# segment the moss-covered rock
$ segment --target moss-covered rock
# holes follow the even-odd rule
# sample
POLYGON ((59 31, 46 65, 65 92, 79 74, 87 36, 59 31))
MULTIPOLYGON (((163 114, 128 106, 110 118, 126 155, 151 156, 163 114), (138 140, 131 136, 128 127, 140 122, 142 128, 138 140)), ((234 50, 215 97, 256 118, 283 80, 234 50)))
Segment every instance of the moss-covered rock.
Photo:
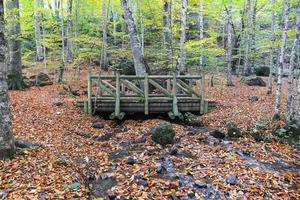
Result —
POLYGON ((156 143, 164 146, 168 144, 174 144, 175 135, 175 131, 172 127, 170 123, 163 121, 151 129, 152 140, 156 143))
POLYGON ((265 77, 269 76, 270 70, 270 68, 268 67, 260 67, 255 69, 255 74, 258 76, 265 76, 265 77))
POLYGON ((273 135, 282 139, 288 143, 291 144, 295 145, 299 145, 300 133, 300 126, 294 121, 293 121, 288 125, 284 126, 283 128, 279 128, 274 131, 273 134, 273 135))
POLYGON ((240 129, 236 126, 233 125, 233 126, 228 127, 228 132, 227 134, 229 138, 238 138, 242 137, 242 133, 240 129))
POLYGON ((191 126, 199 127, 203 127, 203 125, 202 121, 199 120, 197 116, 189 112, 185 113, 184 112, 184 117, 183 121, 186 125, 191 126))
POLYGON ((266 84, 261 77, 254 76, 250 76, 248 77, 244 77, 241 79, 241 83, 242 82, 250 86, 258 86, 265 87, 266 85, 266 84))

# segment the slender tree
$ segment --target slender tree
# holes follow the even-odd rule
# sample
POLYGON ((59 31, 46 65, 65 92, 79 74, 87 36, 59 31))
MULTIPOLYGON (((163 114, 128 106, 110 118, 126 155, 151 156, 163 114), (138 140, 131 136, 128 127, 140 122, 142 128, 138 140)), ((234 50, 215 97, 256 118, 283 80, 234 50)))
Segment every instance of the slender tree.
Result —
POLYGON ((38 61, 42 61, 44 58, 43 54, 43 50, 41 42, 41 26, 40 9, 40 0, 34 0, 34 27, 35 37, 36 55, 36 60, 38 61))
POLYGON ((181 22, 181 28, 180 45, 180 53, 178 61, 179 68, 179 72, 182 74, 186 72, 187 70, 185 64, 185 59, 186 53, 185 49, 186 35, 186 25, 187 11, 187 7, 188 5, 187 0, 182 0, 182 6, 181 13, 182 11, 181 22))
POLYGON ((229 0, 228 3, 228 31, 227 48, 227 86, 233 86, 232 75, 232 0, 229 0))
POLYGON ((143 53, 142 55, 141 44, 138 35, 137 29, 132 15, 132 7, 131 9, 129 2, 128 4, 128 0, 121 0, 122 6, 124 11, 124 15, 126 22, 129 34, 130 42, 133 55, 134 64, 136 75, 144 75, 147 70, 148 72, 148 70, 145 63, 143 53))
POLYGON ((293 43, 292 50, 290 56, 289 74, 288 79, 287 99, 286 115, 285 118, 287 124, 289 124, 291 119, 292 113, 292 98, 293 92, 294 74, 295 61, 297 49, 299 47, 300 33, 300 17, 298 17, 296 27, 296 35, 293 43))
POLYGON ((275 34, 275 4, 275 0, 272 0, 272 16, 271 33, 271 39, 270 56, 270 67, 269 65, 270 71, 268 81, 268 89, 267 94, 271 94, 272 92, 273 83, 273 79, 274 61, 274 52, 275 34))
POLYGON ((101 53, 101 57, 100 61, 101 69, 107 70, 108 65, 107 52, 107 31, 108 31, 107 27, 108 17, 109 10, 109 6, 110 2, 107 7, 106 4, 106 0, 102 0, 102 44, 101 53))
POLYGON ((250 74, 249 60, 250 48, 250 43, 251 43, 250 39, 250 35, 251 19, 251 1, 249 0, 247 0, 246 9, 246 23, 245 40, 245 46, 244 59, 243 74, 246 76, 250 74))
POLYGON ((203 62, 204 54, 203 56, 204 52, 203 54, 204 47, 203 42, 204 34, 204 30, 203 26, 204 28, 203 19, 203 0, 200 0, 199 3, 200 3, 199 12, 199 29, 200 33, 199 37, 201 45, 200 43, 200 56, 199 60, 200 68, 203 69, 204 65, 203 67, 203 62))
POLYGON ((8 88, 6 80, 6 71, 7 67, 5 65, 5 49, 4 26, 4 11, 3 0, 0 0, 0 159, 3 159, 11 157, 15 152, 15 144, 13 135, 12 130, 11 118, 10 109, 9 103, 8 88))
POLYGON ((172 39, 171 41, 170 25, 169 12, 170 14, 170 6, 171 6, 168 0, 164 0, 163 3, 163 36, 164 46, 167 57, 166 61, 166 65, 169 66, 169 65, 172 61, 172 54, 171 45, 172 39))
POLYGON ((288 25, 289 18, 289 14, 290 0, 285 0, 284 3, 284 8, 283 19, 284 17, 283 23, 284 21, 283 25, 282 42, 281 46, 279 62, 278 71, 277 87, 276 91, 275 110, 274 116, 273 119, 275 120, 280 119, 280 109, 281 103, 282 83, 282 75, 283 67, 285 62, 287 37, 288 25))
POLYGON ((66 61, 69 62, 73 59, 73 49, 72 32, 72 10, 73 0, 67 0, 67 10, 66 27, 66 49, 65 47, 66 53, 66 61))

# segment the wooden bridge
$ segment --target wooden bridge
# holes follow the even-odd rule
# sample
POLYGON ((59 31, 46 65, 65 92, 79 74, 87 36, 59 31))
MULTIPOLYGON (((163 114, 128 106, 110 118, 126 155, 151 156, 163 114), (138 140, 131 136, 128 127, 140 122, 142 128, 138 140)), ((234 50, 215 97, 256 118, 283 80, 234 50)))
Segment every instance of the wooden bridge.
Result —
POLYGON ((162 113, 167 113, 171 119, 182 118, 181 112, 196 112, 203 114, 207 112, 208 108, 208 102, 204 100, 204 80, 202 76, 194 75, 190 75, 178 76, 174 74, 172 75, 148 75, 140 76, 120 75, 117 71, 114 75, 88 75, 88 100, 84 102, 77 102, 83 106, 86 113, 91 114, 98 112, 103 113, 112 113, 110 116, 111 119, 122 119, 126 113, 132 114, 137 113, 142 113, 146 115, 162 113))

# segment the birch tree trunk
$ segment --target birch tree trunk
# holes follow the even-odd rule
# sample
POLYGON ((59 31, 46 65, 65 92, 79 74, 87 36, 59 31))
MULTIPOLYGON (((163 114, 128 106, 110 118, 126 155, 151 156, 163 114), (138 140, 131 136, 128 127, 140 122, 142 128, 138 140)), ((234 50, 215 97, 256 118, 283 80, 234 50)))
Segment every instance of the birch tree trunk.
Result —
POLYGON ((65 47, 66 53, 66 61, 69 62, 73 59, 73 50, 72 33, 72 19, 71 21, 72 13, 72 5, 73 1, 71 0, 67 0, 67 11, 66 28, 66 49, 65 47))
POLYGON ((113 8, 112 12, 113 18, 113 41, 114 45, 117 45, 117 21, 118 17, 117 13, 113 8))
POLYGON ((5 65, 5 49, 4 26, 4 11, 3 0, 0 0, 0 159, 5 159, 11 157, 15 152, 15 143, 12 131, 11 116, 10 112, 8 92, 8 88, 6 80, 6 71, 7 67, 5 65))
POLYGON ((283 15, 284 19, 284 24, 282 36, 282 41, 280 53, 280 57, 278 69, 278 76, 276 94, 275 107, 275 111, 273 119, 275 120, 280 119, 280 110, 281 102, 282 84, 282 74, 283 68, 285 61, 285 57, 287 38, 288 24, 289 18, 289 14, 290 0, 285 0, 284 3, 284 11, 283 15))
POLYGON ((275 34, 275 4, 275 0, 272 0, 272 17, 271 34, 271 41, 270 56, 270 64, 269 69, 270 67, 270 72, 268 80, 268 89, 267 94, 271 94, 272 93, 273 83, 273 79, 274 61, 274 52, 275 34))
POLYGON ((21 33, 20 25, 19 4, 19 0, 7 0, 6 3, 8 14, 7 21, 8 27, 7 25, 8 35, 8 48, 9 52, 8 59, 8 74, 15 74, 19 76, 23 75, 22 74, 22 70, 21 53, 20 51, 21 47, 21 39, 19 38, 21 33))
POLYGON ((204 65, 203 64, 203 59, 204 57, 203 52, 204 48, 203 41, 204 34, 203 25, 204 27, 203 20, 203 0, 200 0, 199 15, 199 28, 200 33, 199 38, 201 43, 200 46, 200 55, 199 64, 201 69, 203 69, 204 65))
POLYGON ((227 86, 233 86, 232 77, 232 0, 229 0, 228 3, 228 36, 227 43, 228 41, 227 48, 227 86))
POLYGON ((102 41, 101 56, 100 63, 101 69, 106 70, 107 70, 108 65, 107 52, 107 25, 109 9, 109 4, 107 7, 106 4, 106 0, 102 0, 102 41))
POLYGON ((257 0, 254 1, 253 10, 251 14, 253 16, 251 17, 252 21, 252 25, 251 40, 251 53, 252 51, 251 59, 251 63, 250 70, 252 74, 254 71, 256 56, 256 24, 257 8, 257 0))
POLYGON ((164 46, 166 54, 167 59, 166 64, 168 67, 172 61, 171 42, 172 42, 171 40, 170 25, 169 12, 170 14, 170 6, 171 6, 168 1, 169 0, 164 0, 163 3, 163 38, 164 46))
MULTIPOLYGON (((45 25, 46 27, 45 22, 46 20, 43 13, 42 12, 41 19, 41 23, 42 27, 41 25, 42 31, 42 38, 43 54, 44 69, 44 73, 46 73, 47 75, 48 71, 46 54, 46 40, 45 25)), ((44 0, 41 0, 41 8, 44 8, 44 0)))
POLYGON ((145 63, 143 53, 142 55, 141 44, 138 35, 137 29, 132 15, 132 10, 128 2, 128 0, 121 0, 122 5, 127 26, 129 34, 133 56, 134 64, 136 75, 144 75, 148 70, 145 63))
POLYGON ((250 74, 249 64, 249 60, 250 42, 250 35, 251 17, 251 1, 249 0, 247 0, 246 10, 247 12, 246 23, 245 40, 245 50, 244 61, 243 74, 246 76, 250 74))
POLYGON ((187 0, 182 0, 182 6, 181 27, 180 45, 180 53, 178 61, 179 69, 180 74, 183 74, 188 71, 187 70, 185 64, 185 58, 186 54, 185 50, 186 34, 186 26, 187 8, 187 0))
POLYGON ((296 36, 293 43, 292 50, 290 56, 290 60, 289 73, 288 80, 287 99, 286 116, 285 115, 286 124, 289 124, 291 120, 292 112, 292 98, 293 92, 294 76, 294 72, 295 60, 296 56, 297 48, 299 48, 300 30, 300 17, 298 17, 296 27, 296 36))
POLYGON ((41 43, 41 33, 40 10, 39 12, 40 6, 40 0, 34 0, 34 20, 35 36, 36 54, 36 60, 38 61, 42 61, 44 59, 43 54, 43 49, 41 43))

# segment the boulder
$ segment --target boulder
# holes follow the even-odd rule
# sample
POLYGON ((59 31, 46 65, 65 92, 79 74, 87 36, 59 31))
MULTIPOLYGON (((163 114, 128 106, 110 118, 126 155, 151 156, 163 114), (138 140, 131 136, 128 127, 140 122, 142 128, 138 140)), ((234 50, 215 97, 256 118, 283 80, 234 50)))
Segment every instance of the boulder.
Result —
POLYGON ((258 67, 260 68, 256 68, 255 71, 256 76, 265 76, 265 77, 269 76, 270 70, 270 68, 268 67, 258 67))
POLYGON ((31 85, 33 86, 37 86, 44 87, 42 86, 52 85, 53 83, 48 75, 44 73, 39 73, 39 74, 32 76, 29 78, 30 80, 31 85))
POLYGON ((250 76, 248 77, 244 77, 241 79, 241 83, 242 82, 249 86, 258 86, 265 87, 266 85, 266 84, 261 77, 254 76, 250 76))
POLYGON ((96 129, 100 129, 104 128, 104 125, 98 122, 95 123, 94 124, 93 122, 92 127, 96 129))
POLYGON ((242 137, 242 133, 241 131, 238 127, 234 126, 230 126, 229 128, 228 126, 228 137, 231 138, 238 138, 242 137))
POLYGON ((175 140, 175 131, 172 127, 170 123, 163 121, 151 129, 152 140, 156 143, 164 146, 168 144, 173 144, 175 140))
POLYGON ((249 96, 248 99, 249 101, 254 102, 258 101, 260 99, 256 96, 249 96))
POLYGON ((184 120, 183 120, 186 125, 191 126, 199 127, 203 127, 203 123, 199 120, 197 116, 189 112, 188 112, 184 114, 184 120))

